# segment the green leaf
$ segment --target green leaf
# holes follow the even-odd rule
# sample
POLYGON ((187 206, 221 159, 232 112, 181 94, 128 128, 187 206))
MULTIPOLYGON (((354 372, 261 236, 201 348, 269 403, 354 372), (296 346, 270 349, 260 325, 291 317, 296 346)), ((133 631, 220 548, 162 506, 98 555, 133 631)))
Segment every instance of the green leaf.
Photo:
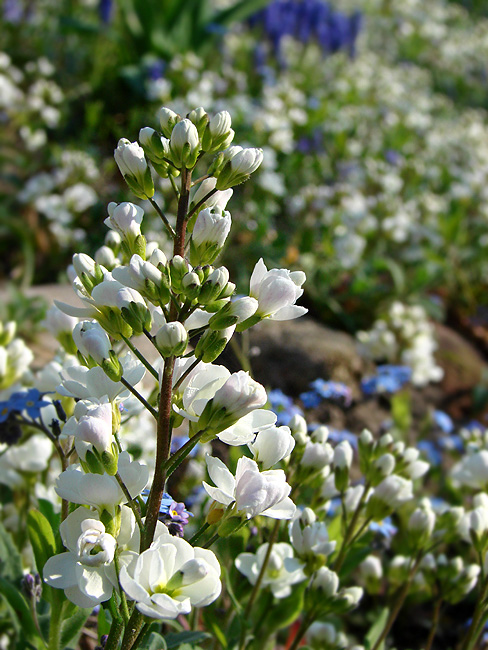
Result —
POLYGON ((55 512, 53 504, 48 500, 40 498, 38 500, 39 510, 46 518, 50 524, 53 531, 57 531, 59 529, 60 521, 61 517, 59 512, 57 513, 55 512))
POLYGON ((56 544, 54 534, 48 519, 38 510, 32 510, 28 512, 27 523, 29 536, 33 549, 36 561, 37 570, 41 576, 44 566, 48 559, 56 554, 56 544))
MULTIPOLYGON (((365 648, 372 648, 377 641, 386 624, 390 611, 388 607, 384 607, 378 614, 375 618, 375 620, 365 637, 365 648)), ((383 650, 384 646, 384 642, 379 646, 379 650, 383 650)))
POLYGON ((155 632, 152 632, 143 643, 139 646, 140 650, 166 650, 167 646, 164 638, 160 635, 155 632))
POLYGON ((306 582, 304 582, 294 588, 290 596, 280 600, 270 608, 270 613, 267 617, 265 623, 267 629, 277 630, 289 626, 299 617, 303 610, 303 605, 306 582))
POLYGON ((0 522, 0 575, 4 578, 13 582, 21 579, 23 575, 21 557, 13 541, 11 536, 0 522))
POLYGON ((68 645, 76 646, 76 643, 80 632, 85 622, 92 612, 93 608, 86 609, 78 609, 78 611, 63 622, 61 633, 61 647, 63 648, 68 645))
POLYGON ((11 584, 3 578, 0 578, 0 593, 6 600, 8 604, 15 614, 16 618, 20 624, 20 628, 24 635, 29 639, 38 639, 39 637, 29 606, 23 595, 11 584))
POLYGON ((165 636, 166 648, 169 650, 172 648, 176 648, 180 646, 185 643, 192 645, 203 641, 211 637, 207 633, 196 631, 184 631, 179 633, 171 633, 165 636))

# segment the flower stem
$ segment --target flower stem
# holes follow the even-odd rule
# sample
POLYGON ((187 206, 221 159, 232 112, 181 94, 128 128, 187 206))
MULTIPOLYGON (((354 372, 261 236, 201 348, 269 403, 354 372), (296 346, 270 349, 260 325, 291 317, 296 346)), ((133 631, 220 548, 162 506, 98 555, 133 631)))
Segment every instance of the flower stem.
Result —
POLYGON ((168 477, 173 473, 189 454, 199 441, 205 432, 204 430, 198 432, 191 438, 179 449, 169 458, 163 469, 166 471, 166 477, 168 477))
POLYGON ((376 642, 371 650, 378 650, 386 638, 392 627, 402 607, 411 585, 413 579, 423 556, 422 550, 418 555, 414 563, 411 567, 406 581, 398 592, 389 616, 381 633, 376 642))
POLYGON ((354 534, 357 522, 362 508, 370 488, 370 484, 368 482, 364 488, 363 492, 349 524, 346 529, 339 554, 334 564, 333 570, 338 573, 343 564, 348 547, 353 539, 357 539, 354 534))
POLYGON ((121 377, 120 381, 145 407, 157 421, 158 417, 158 413, 147 401, 128 381, 121 377))
POLYGON ((480 632, 479 627, 480 622, 482 619, 486 609, 486 600, 488 593, 488 579, 485 579, 481 586, 480 592, 471 624, 462 644, 459 650, 471 650, 475 645, 480 632))
POLYGON ((437 631, 443 599, 442 596, 439 596, 436 601, 434 608, 433 616, 430 631, 425 645, 424 650, 430 650, 437 631))
POLYGON ((190 545, 194 545, 195 543, 210 526, 209 522, 205 522, 200 528, 198 531, 196 531, 189 541, 190 545))
POLYGON ((259 574, 255 583, 248 602, 245 609, 242 619, 241 635, 240 640, 239 649, 244 650, 246 643, 246 633, 247 619, 248 619, 262 583, 269 560, 271 556, 272 549, 278 534, 280 524, 280 520, 276 520, 270 536, 266 553, 261 566, 259 574))
POLYGON ((141 362, 152 375, 155 379, 159 378, 157 371, 153 367, 147 360, 144 356, 134 345, 126 336, 122 336, 122 338, 126 344, 134 354, 141 362))
POLYGON ((127 503, 133 512, 139 527, 142 536, 144 535, 145 529, 141 516, 138 504, 132 497, 128 489, 122 479, 118 471, 115 475, 115 477, 125 495, 127 499, 127 503))
POLYGON ((174 230, 163 212, 160 207, 154 199, 150 198, 148 199, 162 220, 171 237, 174 239, 176 235, 175 231, 174 230))
POLYGON ((290 650, 296 650, 298 647, 303 637, 306 633, 308 629, 315 619, 316 615, 314 610, 311 610, 303 619, 299 629, 289 649, 290 650))
POLYGON ((201 359, 195 359, 195 360, 184 372, 175 384, 173 388, 174 391, 178 390, 181 384, 188 375, 194 370, 196 366, 200 363, 201 359))
POLYGON ((187 219, 189 220, 200 208, 201 207, 207 202, 209 198, 215 194, 218 190, 215 188, 210 191, 189 211, 187 219))
POLYGON ((63 619, 64 603, 62 603, 60 607, 51 606, 51 614, 49 630, 49 635, 48 650, 59 650, 60 643, 61 639, 61 627, 63 619))

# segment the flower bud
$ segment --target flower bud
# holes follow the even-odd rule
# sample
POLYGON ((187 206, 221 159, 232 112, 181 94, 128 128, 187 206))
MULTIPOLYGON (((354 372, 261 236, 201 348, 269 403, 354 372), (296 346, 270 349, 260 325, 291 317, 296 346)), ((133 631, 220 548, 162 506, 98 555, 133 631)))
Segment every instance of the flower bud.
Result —
POLYGON ((119 169, 131 190, 141 199, 146 199, 154 196, 154 187, 151 173, 144 156, 144 152, 142 148, 137 142, 132 143, 123 137, 119 142, 117 148, 114 152, 114 157, 119 169))
POLYGON ((237 185, 247 180, 251 174, 259 167, 263 159, 263 153, 261 149, 249 148, 243 149, 240 147, 231 147, 229 151, 229 156, 218 176, 216 187, 219 190, 225 190, 235 185, 237 185))
POLYGON ((143 329, 150 330, 151 326, 151 315, 145 301, 138 291, 129 287, 124 287, 117 292, 116 301, 116 306, 121 310, 122 318, 130 325, 133 330, 134 334, 142 334, 143 329))
POLYGON ((171 281, 171 287, 175 294, 180 294, 182 291, 182 282, 183 276, 187 273, 192 270, 187 260, 180 256, 176 254, 171 260, 169 264, 171 281))
POLYGON ((200 338, 195 349, 195 357, 206 363, 211 363, 222 353, 235 331, 235 325, 221 330, 206 330, 200 338))
POLYGON ((79 351, 87 358, 91 357, 98 365, 105 359, 110 357, 111 344, 109 338, 103 329, 97 322, 87 321, 81 321, 73 328, 73 339, 79 351))
POLYGON ((155 342, 163 357, 178 356, 182 355, 185 351, 188 343, 188 334, 183 324, 177 321, 173 321, 165 324, 159 329, 155 336, 155 342))
POLYGON ((202 206, 202 209, 207 208, 217 208, 224 211, 228 202, 233 194, 233 190, 229 189, 225 191, 213 191, 215 188, 217 180, 215 177, 210 177, 201 182, 192 199, 190 207, 193 207, 200 203, 209 193, 210 195, 202 206))
POLYGON ((158 115, 161 128, 163 134, 166 138, 170 138, 173 128, 181 119, 181 117, 169 108, 163 107, 160 110, 158 115))
POLYGON ((79 254, 74 254, 72 259, 73 265, 79 279, 90 295, 94 287, 103 281, 104 275, 101 268, 91 257, 86 254, 81 253, 79 254))
POLYGON ((224 267, 219 267, 210 273, 203 285, 199 294, 199 304, 206 305, 218 299, 227 287, 229 279, 229 271, 224 267))
POLYGON ((215 153, 219 151, 222 151, 229 147, 234 137, 234 132, 231 128, 231 115, 226 111, 221 111, 214 116, 210 121, 204 135, 202 146, 203 150, 209 153, 215 153))
POLYGON ((197 129, 193 123, 188 119, 184 119, 176 124, 173 129, 171 134, 170 143, 171 158, 177 168, 185 167, 191 169, 196 163, 200 149, 200 142, 197 129))
POLYGON ((181 282, 182 290, 183 295, 189 300, 193 300, 198 297, 201 287, 200 278, 197 272, 191 271, 184 275, 181 282))
POLYGON ((195 126, 197 130, 199 138, 202 138, 203 135, 209 122, 209 118, 206 112, 202 107, 194 109, 188 114, 188 118, 195 126))
POLYGON ((409 534, 408 539, 411 546, 414 550, 420 550, 429 540, 435 527, 436 516, 433 510, 429 508, 417 508, 410 517, 408 523, 408 530, 409 534))
POLYGON ((305 445, 308 439, 308 429, 306 421, 304 417, 299 414, 295 414, 288 423, 288 425, 295 440, 298 446, 305 445))
POLYGON ((248 296, 229 302, 209 320, 209 327, 216 330, 226 328, 244 321, 254 314, 258 306, 258 300, 248 296))
POLYGON ((190 243, 190 260, 193 265, 204 264, 209 264, 213 262, 222 249, 231 227, 231 214, 227 211, 223 211, 218 208, 207 208, 199 212, 194 226, 190 243))
POLYGON ((288 426, 276 427, 272 426, 262 430, 258 433, 253 443, 247 444, 254 457, 254 459, 260 466, 262 470, 268 470, 281 460, 287 458, 291 453, 295 446, 295 441, 288 426))

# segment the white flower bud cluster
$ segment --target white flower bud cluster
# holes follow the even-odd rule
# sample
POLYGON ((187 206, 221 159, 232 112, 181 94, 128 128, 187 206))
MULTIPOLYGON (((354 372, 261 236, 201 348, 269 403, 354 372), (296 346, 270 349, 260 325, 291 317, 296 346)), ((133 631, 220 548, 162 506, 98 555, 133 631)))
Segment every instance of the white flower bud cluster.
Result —
POLYGON ((434 353, 437 347, 434 330, 428 320, 424 308, 418 305, 411 306, 398 302, 393 302, 389 309, 380 319, 376 320, 370 330, 358 332, 357 336, 361 353, 370 359, 408 366, 412 369, 412 383, 417 386, 424 386, 430 382, 442 379, 443 369, 435 363, 434 353))

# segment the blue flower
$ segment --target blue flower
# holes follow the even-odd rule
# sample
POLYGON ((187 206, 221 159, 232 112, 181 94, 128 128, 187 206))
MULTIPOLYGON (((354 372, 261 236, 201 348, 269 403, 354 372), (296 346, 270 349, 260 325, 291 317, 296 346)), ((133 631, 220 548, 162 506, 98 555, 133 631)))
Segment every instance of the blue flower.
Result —
POLYGON ((294 404, 292 398, 286 395, 279 389, 275 389, 268 392, 268 399, 271 409, 277 416, 277 426, 287 425, 294 415, 303 415, 302 409, 294 404))
POLYGON ((412 372, 411 368, 407 366, 385 365, 377 366, 377 375, 364 378, 361 382, 361 387, 364 393, 368 395, 387 393, 392 394, 397 392, 410 380, 412 372))
POLYGON ((347 430, 341 430, 331 428, 333 429, 329 429, 329 440, 333 442, 338 443, 344 441, 349 442, 353 448, 357 448, 357 436, 353 433, 347 430))
POLYGON ((0 423, 5 421, 11 412, 27 412, 28 416, 33 419, 40 417, 40 411, 43 407, 51 404, 51 402, 42 399, 42 394, 35 388, 16 392, 11 395, 8 400, 0 402, 0 423))
POLYGON ((442 460, 442 455, 434 442, 429 440, 422 440, 417 443, 417 447, 419 450, 424 452, 426 456, 429 463, 434 466, 439 466, 442 460))
POLYGON ((448 434, 452 432, 454 428, 454 424, 452 420, 448 414, 440 410, 434 410, 432 416, 433 414, 433 419, 436 426, 444 432, 448 434))
POLYGON ((313 391, 309 391, 300 394, 300 400, 302 401, 303 405, 306 409, 310 409, 315 408, 322 402, 322 398, 317 392, 313 391))
POLYGON ((390 540, 396 533, 398 529, 393 525, 390 517, 386 517, 382 522, 371 522, 369 526, 369 530, 373 532, 377 533, 390 540))

